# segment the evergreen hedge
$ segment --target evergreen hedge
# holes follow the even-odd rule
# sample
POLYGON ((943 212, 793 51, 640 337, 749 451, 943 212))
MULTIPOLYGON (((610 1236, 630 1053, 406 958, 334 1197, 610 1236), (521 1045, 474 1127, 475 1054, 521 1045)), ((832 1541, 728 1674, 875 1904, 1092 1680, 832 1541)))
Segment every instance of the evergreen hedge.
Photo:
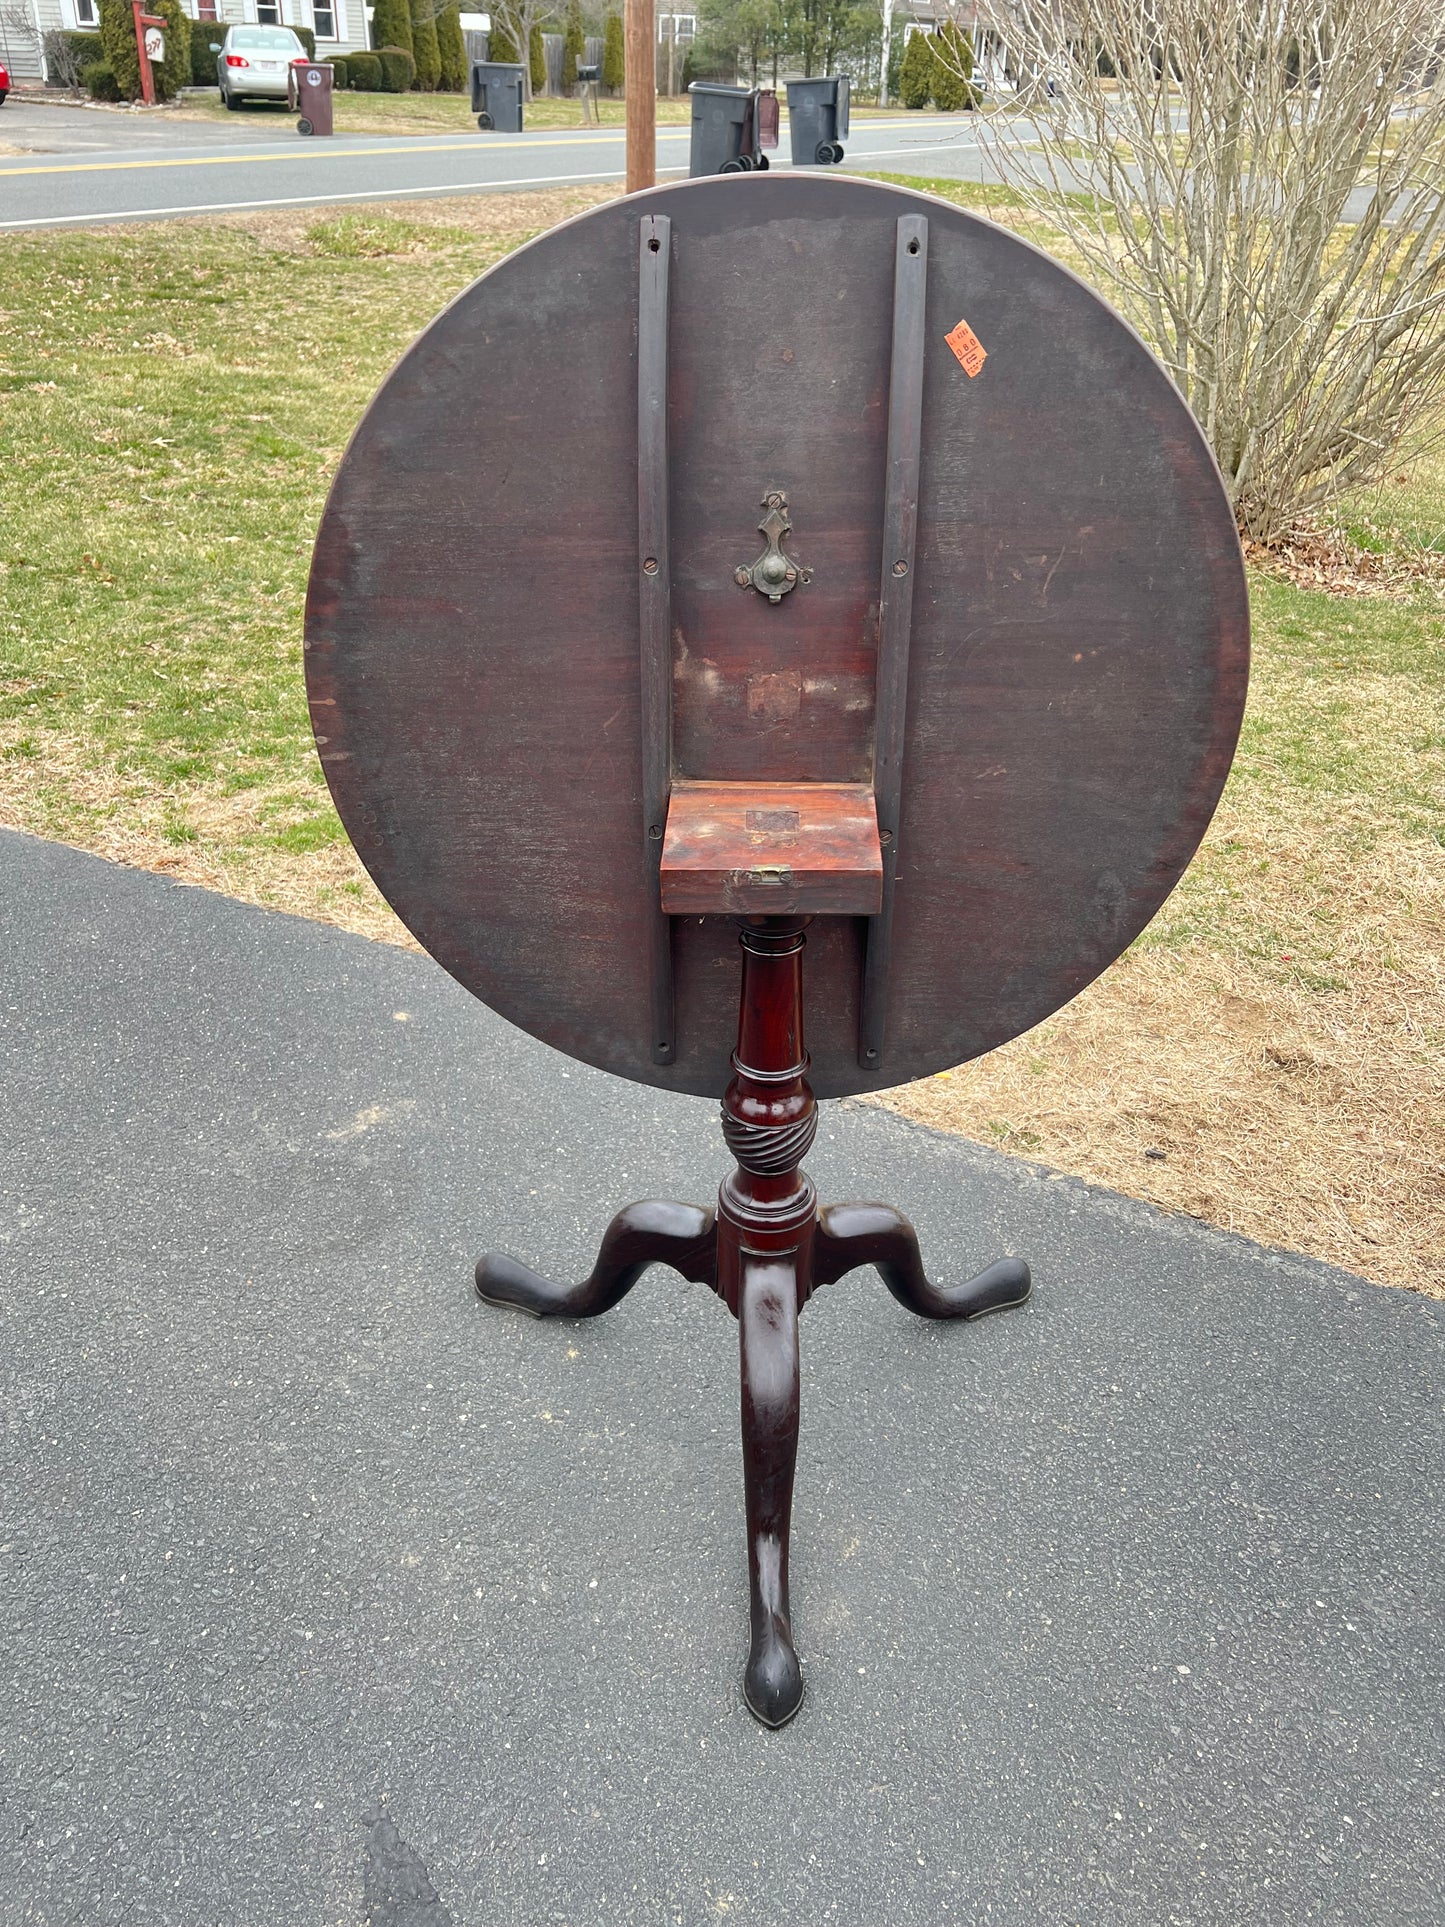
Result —
POLYGON ((604 23, 604 47, 601 78, 603 86, 612 94, 621 94, 625 83, 625 45, 623 23, 620 14, 609 10, 604 23))
MULTIPOLYGON (((132 9, 129 0, 99 0, 100 36, 104 54, 122 98, 133 100, 141 98, 141 80, 132 9)), ((148 0, 147 11, 165 18, 166 59, 152 66, 157 101, 173 99, 191 75, 190 22, 177 0, 148 0)))
POLYGON ((383 71, 381 59, 376 53, 358 52, 347 56, 347 67, 350 87, 356 91, 375 92, 383 91, 383 71))
POLYGON ((347 89, 350 83, 349 65, 347 57, 339 55, 326 56, 326 62, 333 70, 333 94, 347 89))
POLYGON ((290 28, 302 43, 307 59, 314 61, 316 57, 316 42, 314 30, 306 27, 297 26, 290 28))
POLYGON ((520 55, 515 41, 508 31, 501 25, 494 13, 492 26, 489 36, 489 61, 497 63, 520 64, 520 55))
POLYGON ((416 75, 416 65, 412 54, 405 49, 393 47, 381 47, 376 55, 381 67, 381 91, 398 94, 410 92, 416 75))
POLYGON ((545 93, 547 82, 546 60, 542 29, 538 24, 532 28, 529 43, 529 62, 531 89, 533 97, 545 93))
POLYGON ((974 66, 971 36, 950 21, 940 27, 934 48, 932 93, 935 103, 941 111, 975 110, 981 103, 981 91, 970 82, 974 66))
POLYGON ((910 109, 920 109, 926 106, 932 97, 935 60, 930 36, 921 31, 915 31, 908 39, 898 78, 898 97, 904 107, 910 109))
POLYGON ((411 16, 409 0, 376 0, 371 25, 372 50, 379 51, 388 48, 399 48, 411 53, 413 45, 411 16))
POLYGON ((564 93, 569 93, 576 84, 578 61, 585 58, 586 34, 580 0, 568 0, 564 17, 563 56, 561 81, 564 93))
POLYGON ((413 85, 417 91, 436 91, 440 79, 441 63, 436 24, 432 9, 432 0, 410 0, 412 32, 412 48, 416 71, 413 85))
POLYGON ((440 64, 439 90, 458 93, 467 91, 469 83, 469 65, 459 19, 459 6, 455 4, 444 7, 438 14, 435 22, 440 64))
POLYGON ((211 40, 222 43, 226 29, 225 22, 191 21, 190 52, 190 78, 193 85, 217 85, 217 55, 210 50, 211 40))
POLYGON ((80 78, 81 84, 94 100, 109 102, 119 102, 123 97, 109 63, 102 59, 90 62, 82 71, 80 78))

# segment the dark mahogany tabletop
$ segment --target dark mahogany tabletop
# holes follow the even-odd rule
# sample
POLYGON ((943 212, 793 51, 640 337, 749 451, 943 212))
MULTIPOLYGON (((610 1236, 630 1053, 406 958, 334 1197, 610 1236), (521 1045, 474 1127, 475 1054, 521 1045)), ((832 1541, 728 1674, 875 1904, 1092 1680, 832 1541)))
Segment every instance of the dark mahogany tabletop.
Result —
POLYGON ((1131 329, 1073 274, 1006 229, 932 198, 857 179, 778 174, 691 182, 612 202, 542 236, 482 276, 420 336, 376 395, 341 466, 321 528, 309 591, 306 651, 313 720, 341 818, 378 885, 427 950, 492 1009, 568 1054, 642 1082, 718 1096, 728 1080, 738 989, 737 932, 722 915, 675 919, 676 1059, 652 1061, 645 937, 657 887, 641 843, 637 374, 639 221, 670 217, 669 414, 675 773, 681 778, 867 784, 871 776, 895 235, 900 214, 926 216, 929 248, 918 522, 886 1059, 872 1075, 857 1060, 862 917, 820 916, 808 931, 807 1037, 820 1097, 877 1088, 961 1063, 1039 1023, 1117 958, 1155 913, 1197 848, 1229 768, 1246 693, 1249 625, 1239 541, 1213 458, 1179 393, 1131 329), (785 493, 805 582, 775 605, 736 578, 761 548, 759 501, 770 488, 785 493))

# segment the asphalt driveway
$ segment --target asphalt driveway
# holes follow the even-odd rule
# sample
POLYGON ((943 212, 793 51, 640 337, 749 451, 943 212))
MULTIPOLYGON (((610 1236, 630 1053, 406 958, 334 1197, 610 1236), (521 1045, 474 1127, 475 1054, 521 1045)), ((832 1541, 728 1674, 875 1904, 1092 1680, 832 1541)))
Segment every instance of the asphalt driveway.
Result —
POLYGON ((492 1018, 427 959, 0 832, 0 1311, 4 1311, 0 1918, 20 1923, 190 1927, 531 1927, 531 1923, 1077 1927, 1425 1927, 1441 1920, 1440 1306, 1209 1230, 852 1104, 827 1106, 811 1168, 825 1197, 883 1195, 910 1211, 941 1277, 1020 1250, 1037 1271, 1031 1306, 961 1330, 911 1320, 868 1272, 827 1290, 807 1310, 793 1590, 810 1698, 792 1727, 765 1734, 739 1703, 746 1610, 734 1331, 712 1294, 658 1271, 593 1325, 538 1325, 475 1303, 468 1269, 484 1245, 576 1272, 616 1202, 647 1193, 707 1199, 725 1164, 710 1104, 639 1090, 572 1064, 492 1018))

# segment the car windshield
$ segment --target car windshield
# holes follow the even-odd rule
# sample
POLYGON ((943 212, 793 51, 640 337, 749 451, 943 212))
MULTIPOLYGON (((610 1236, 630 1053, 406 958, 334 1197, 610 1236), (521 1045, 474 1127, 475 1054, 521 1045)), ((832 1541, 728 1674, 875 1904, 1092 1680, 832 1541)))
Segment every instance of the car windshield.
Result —
POLYGON ((230 43, 233 48, 287 52, 300 51, 300 42, 290 30, 278 28, 250 28, 231 32, 230 43))

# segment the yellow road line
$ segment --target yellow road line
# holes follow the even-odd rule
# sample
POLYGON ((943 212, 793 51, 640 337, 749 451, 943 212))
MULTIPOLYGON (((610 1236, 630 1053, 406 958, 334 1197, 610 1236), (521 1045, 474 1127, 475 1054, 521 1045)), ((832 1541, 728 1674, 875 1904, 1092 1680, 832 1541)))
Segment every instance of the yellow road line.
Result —
MULTIPOLYGON (((137 171, 166 168, 282 162, 300 158, 322 159, 407 154, 494 152, 504 149, 562 147, 621 141, 625 136, 624 128, 605 128, 553 138, 525 136, 515 140, 487 141, 485 148, 459 145, 468 138, 460 134, 443 143, 422 143, 396 136, 387 146, 334 148, 310 146, 283 153, 242 153, 217 156, 173 157, 105 162, 48 164, 43 166, 0 167, 0 177, 85 172, 137 171)), ((662 126, 657 129, 658 139, 691 137, 687 126, 662 126)), ((867 124, 881 132, 890 126, 917 125, 905 122, 867 124)))
MULTIPOLYGON (((503 189, 536 189, 569 183, 606 184, 625 178, 616 170, 606 173, 587 173, 459 183, 406 188, 388 188, 383 191, 332 192, 320 191, 307 195, 234 202, 123 210, 62 216, 33 217, 12 222, 0 221, 0 232, 68 226, 87 227, 133 221, 156 222, 173 217, 298 206, 324 207, 349 202, 389 203, 410 197, 444 198, 454 194, 503 189)), ((664 181, 679 177, 679 169, 662 170, 664 181)))
MULTIPOLYGON (((296 159, 338 159, 352 157, 446 153, 490 153, 506 148, 572 147, 590 144, 615 132, 620 139, 624 130, 604 129, 592 136, 554 139, 527 138, 511 141, 488 142, 485 147, 461 144, 462 136, 443 144, 424 144, 410 141, 371 148, 329 148, 308 146, 284 153, 244 153, 219 156, 172 157, 150 159, 0 168, 0 177, 99 171, 103 172, 290 161, 296 159)), ((670 134, 689 136, 688 128, 658 129, 660 137, 670 134)))

